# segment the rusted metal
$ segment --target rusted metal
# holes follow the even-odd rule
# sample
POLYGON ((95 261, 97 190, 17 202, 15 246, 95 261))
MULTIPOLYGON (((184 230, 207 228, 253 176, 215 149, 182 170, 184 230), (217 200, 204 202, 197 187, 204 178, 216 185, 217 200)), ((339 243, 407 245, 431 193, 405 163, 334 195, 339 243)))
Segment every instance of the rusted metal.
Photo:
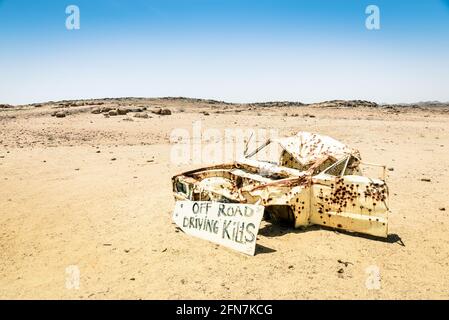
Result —
POLYGON ((237 203, 259 204, 265 206, 266 219, 286 220, 297 228, 312 225, 320 225, 332 228, 384 237, 388 236, 388 188, 385 181, 385 171, 382 179, 365 177, 360 167, 361 159, 359 151, 349 147, 338 141, 326 136, 305 132, 301 132, 294 136, 266 142, 243 158, 234 163, 213 166, 186 172, 172 178, 174 197, 179 200, 210 201, 237 203), (271 144, 278 144, 281 148, 277 164, 262 161, 254 159, 260 151, 271 144))

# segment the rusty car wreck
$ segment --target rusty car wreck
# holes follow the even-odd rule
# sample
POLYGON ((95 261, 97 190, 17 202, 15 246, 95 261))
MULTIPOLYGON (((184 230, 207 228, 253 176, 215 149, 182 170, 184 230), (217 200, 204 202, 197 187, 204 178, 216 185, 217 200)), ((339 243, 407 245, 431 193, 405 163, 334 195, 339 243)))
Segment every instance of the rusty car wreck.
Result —
POLYGON ((212 166, 183 173, 172 178, 175 200, 210 201, 233 203, 259 204, 265 207, 264 217, 270 220, 287 222, 296 228, 317 225, 343 230, 362 233, 380 237, 388 237, 388 188, 385 182, 385 166, 380 166, 383 170, 383 177, 372 178, 365 175, 361 167, 362 162, 359 151, 348 146, 330 137, 306 132, 300 132, 295 136, 266 141, 255 150, 234 163, 212 166))

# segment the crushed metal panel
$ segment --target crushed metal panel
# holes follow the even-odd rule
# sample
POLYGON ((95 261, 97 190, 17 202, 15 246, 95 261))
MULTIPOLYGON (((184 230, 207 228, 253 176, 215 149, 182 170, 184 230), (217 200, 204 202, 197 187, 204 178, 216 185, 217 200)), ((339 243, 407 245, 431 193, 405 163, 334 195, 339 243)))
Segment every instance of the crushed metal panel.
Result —
POLYGON ((177 201, 173 215, 173 221, 186 233, 227 247, 249 255, 255 255, 255 250, 257 236, 264 211, 264 207, 259 205, 239 204, 234 204, 206 201, 177 201))
POLYGON ((350 231, 363 233, 381 237, 387 237, 388 233, 388 206, 387 202, 388 190, 386 185, 383 181, 371 179, 361 176, 349 175, 351 176, 332 176, 325 174, 315 176, 312 191, 312 204, 310 218, 310 223, 350 231))
MULTIPOLYGON (((272 143, 278 143, 282 146, 278 165, 269 162, 252 159, 262 147, 246 157, 232 164, 224 164, 190 171, 173 177, 173 188, 175 199, 198 201, 204 200, 224 203, 261 204, 265 209, 265 216, 272 217, 274 221, 288 219, 297 228, 316 224, 338 229, 363 233, 386 238, 388 234, 388 187, 383 179, 371 179, 363 175, 360 169, 360 156, 359 152, 330 137, 300 131, 296 136, 274 140, 272 143)), ((268 146, 271 142, 267 141, 263 146, 268 146)))
POLYGON ((299 132, 297 135, 290 137, 278 139, 277 142, 290 154, 294 157, 294 160, 305 168, 315 163, 320 159, 326 156, 331 156, 338 160, 349 154, 359 155, 359 152, 332 138, 327 136, 306 132, 299 132))

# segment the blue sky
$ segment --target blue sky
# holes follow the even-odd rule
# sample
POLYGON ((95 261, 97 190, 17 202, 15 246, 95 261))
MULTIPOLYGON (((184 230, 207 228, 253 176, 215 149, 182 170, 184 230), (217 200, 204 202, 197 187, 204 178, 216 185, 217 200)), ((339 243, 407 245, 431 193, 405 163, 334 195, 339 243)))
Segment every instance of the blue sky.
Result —
POLYGON ((394 0, 296 0, 73 0, 0 0, 0 103, 18 104, 52 100, 130 96, 146 97, 169 96, 184 96, 240 102, 283 100, 310 102, 334 99, 363 99, 381 102, 412 102, 428 100, 449 101, 449 0, 422 0, 418 1, 394 0), (372 3, 380 8, 381 30, 368 30, 365 26, 365 8, 372 3), (80 8, 81 30, 67 30, 65 26, 67 5, 75 4, 80 8))

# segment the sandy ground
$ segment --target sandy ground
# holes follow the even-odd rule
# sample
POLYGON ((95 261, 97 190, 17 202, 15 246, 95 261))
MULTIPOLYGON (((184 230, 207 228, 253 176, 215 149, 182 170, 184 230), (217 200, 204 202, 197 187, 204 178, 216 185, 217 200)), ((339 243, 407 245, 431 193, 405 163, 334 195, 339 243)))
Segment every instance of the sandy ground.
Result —
POLYGON ((64 118, 50 117, 55 105, 17 110, 0 110, 0 298, 135 299, 342 299, 401 299, 449 299, 449 114, 446 110, 351 108, 326 108, 317 106, 258 108, 246 109, 241 107, 173 101, 155 101, 158 106, 168 106, 174 113, 169 116, 152 115, 148 120, 126 116, 106 117, 88 112, 92 106, 66 108, 77 111, 64 118), (365 161, 386 164, 389 168, 390 206, 393 212, 390 217, 390 237, 385 241, 313 227, 302 232, 263 222, 258 238, 257 255, 250 257, 179 232, 171 222, 173 203, 170 176, 199 165, 189 164, 178 165, 170 160, 170 134, 175 127, 190 130, 196 120, 202 120, 202 128, 273 128, 285 136, 303 130, 329 135, 359 149, 365 161), (68 266, 78 266, 80 273, 80 289, 66 287, 68 266), (380 270, 381 286, 379 290, 367 289, 366 282, 373 265, 380 270))

